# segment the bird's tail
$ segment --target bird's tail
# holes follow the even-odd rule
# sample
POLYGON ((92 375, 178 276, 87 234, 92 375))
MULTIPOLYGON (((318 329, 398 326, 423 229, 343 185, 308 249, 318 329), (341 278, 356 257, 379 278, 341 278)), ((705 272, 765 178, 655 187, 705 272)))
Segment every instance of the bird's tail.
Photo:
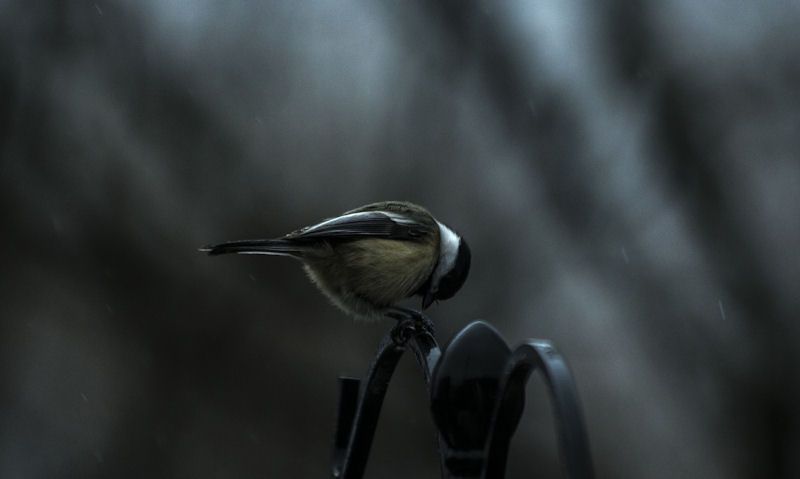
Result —
POLYGON ((268 255, 291 256, 296 257, 302 255, 303 247, 285 239, 261 239, 257 240, 244 240, 234 241, 211 245, 200 248, 200 252, 205 252, 212 256, 224 254, 263 254, 268 255))

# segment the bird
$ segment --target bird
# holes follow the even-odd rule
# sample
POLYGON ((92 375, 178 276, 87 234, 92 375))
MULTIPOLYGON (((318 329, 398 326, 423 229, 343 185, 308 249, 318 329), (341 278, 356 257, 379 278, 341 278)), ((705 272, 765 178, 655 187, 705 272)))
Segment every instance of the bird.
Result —
POLYGON ((400 301, 415 296, 421 296, 421 309, 426 310, 432 303, 451 298, 461 289, 469 273, 471 258, 470 249, 463 237, 437 219, 425 208, 407 201, 382 201, 365 205, 273 239, 237 240, 206 246, 199 249, 211 256, 230 254, 287 256, 301 261, 309 278, 334 305, 356 319, 373 320, 387 316, 398 320, 409 317, 431 322, 419 311, 396 305, 400 301))

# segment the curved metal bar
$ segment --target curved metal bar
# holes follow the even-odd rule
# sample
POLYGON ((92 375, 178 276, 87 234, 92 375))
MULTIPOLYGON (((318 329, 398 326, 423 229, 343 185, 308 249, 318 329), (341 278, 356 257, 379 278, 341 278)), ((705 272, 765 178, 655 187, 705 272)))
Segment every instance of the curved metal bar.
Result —
MULTIPOLYGON (((394 371, 405 349, 402 345, 396 344, 389 333, 382 341, 375 358, 372 363, 358 401, 358 405, 350 427, 340 422, 338 429, 350 432, 346 448, 342 449, 342 444, 334 444, 334 463, 332 467, 332 477, 344 479, 359 479, 363 476, 386 391, 394 371)), ((352 407, 343 405, 347 400, 352 402, 353 397, 346 399, 343 388, 341 389, 340 410, 352 407)))
POLYGON ((339 407, 337 417, 337 422, 334 439, 332 462, 332 476, 336 477, 340 476, 342 466, 345 460, 359 402, 359 397, 360 379, 348 377, 339 377, 339 407))
POLYGON ((431 383, 431 408, 440 436, 440 451, 443 463, 443 477, 464 478, 480 478, 485 464, 485 447, 493 426, 494 415, 499 397, 501 381, 512 352, 506 342, 495 328, 483 321, 474 321, 457 333, 444 350, 431 383))
POLYGON ((351 378, 340 378, 340 399, 339 416, 333 454, 332 477, 340 479, 359 479, 363 477, 383 402, 390 381, 396 367, 406 348, 410 347, 421 367, 427 386, 440 356, 440 351, 435 339, 431 333, 425 330, 418 331, 412 327, 401 329, 395 328, 383 338, 367 375, 366 381, 357 400, 353 387, 354 382, 357 388, 360 382, 351 378))
POLYGON ((408 344, 414 353, 417 361, 422 370, 426 384, 429 387, 434 370, 441 356, 441 352, 437 342, 431 333, 424 330, 414 334, 408 344))
POLYGON ((570 371, 564 359, 548 340, 529 340, 519 346, 510 358, 501 389, 500 400, 495 411, 495 426, 487 444, 487 461, 483 476, 485 478, 504 477, 509 442, 518 424, 522 411, 520 400, 523 396, 525 386, 534 369, 539 368, 542 372, 550 393, 557 425, 562 465, 568 478, 573 479, 590 479, 594 477, 588 440, 575 384, 570 371))
POLYGON ((404 343, 410 344, 418 363, 422 369, 426 385, 430 386, 433 371, 436 366, 441 355, 440 349, 435 337, 433 322, 421 312, 410 308, 395 306, 394 311, 399 314, 400 323, 394 329, 392 333, 404 343))
MULTIPOLYGON (((424 330, 415 334, 409 344, 422 371, 429 394, 431 389, 431 382, 434 371, 441 357, 441 351, 435 338, 431 332, 424 330)), ((445 456, 441 453, 447 449, 441 434, 437 434, 437 438, 439 446, 440 470, 442 477, 445 477, 446 472, 445 463, 445 456)))

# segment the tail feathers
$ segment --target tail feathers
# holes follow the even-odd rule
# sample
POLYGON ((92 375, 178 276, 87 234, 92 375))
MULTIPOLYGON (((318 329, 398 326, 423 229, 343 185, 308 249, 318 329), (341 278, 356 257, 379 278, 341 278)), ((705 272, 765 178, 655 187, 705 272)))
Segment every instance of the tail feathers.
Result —
POLYGON ((298 256, 302 251, 302 247, 284 239, 264 239, 260 240, 244 240, 227 242, 215 245, 211 245, 200 248, 200 252, 205 252, 212 256, 224 254, 262 254, 269 255, 298 256))

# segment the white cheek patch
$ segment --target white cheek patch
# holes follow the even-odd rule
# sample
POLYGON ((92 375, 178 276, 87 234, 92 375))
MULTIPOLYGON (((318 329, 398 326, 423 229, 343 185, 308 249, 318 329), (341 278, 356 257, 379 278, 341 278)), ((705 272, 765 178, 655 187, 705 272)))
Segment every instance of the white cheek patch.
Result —
POLYGON ((440 249, 438 263, 432 275, 431 282, 432 290, 436 291, 443 276, 453 269, 457 258, 459 245, 461 240, 459 236, 451 230, 445 225, 437 221, 440 232, 440 249))

